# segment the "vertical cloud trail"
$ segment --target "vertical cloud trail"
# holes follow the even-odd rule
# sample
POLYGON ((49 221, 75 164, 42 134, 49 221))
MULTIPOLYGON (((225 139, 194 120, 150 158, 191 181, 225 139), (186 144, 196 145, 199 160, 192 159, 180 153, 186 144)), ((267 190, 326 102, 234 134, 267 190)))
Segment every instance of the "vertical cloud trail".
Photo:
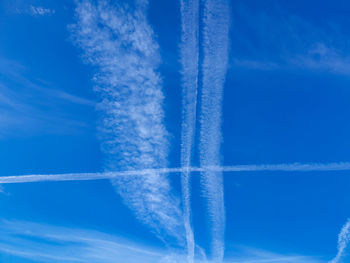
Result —
MULTIPOLYGON (((230 21, 229 8, 229 0, 203 0, 204 5, 203 22, 203 57, 202 72, 203 76, 202 83, 200 130, 200 164, 202 167, 209 166, 220 166, 221 123, 223 91, 228 62, 229 36, 228 38, 230 21)), ((223 177, 221 172, 208 171, 202 173, 202 181, 203 189, 208 199, 208 203, 209 215, 211 223, 212 245, 212 257, 215 262, 222 262, 224 253, 225 211, 224 203, 223 182, 223 177)))
MULTIPOLYGON (((168 134, 163 123, 164 115, 162 107, 163 103, 162 82, 157 70, 160 61, 159 48, 155 40, 153 31, 147 20, 147 9, 148 1, 140 0, 136 2, 135 7, 121 6, 112 1, 94 1, 85 0, 77 2, 76 14, 77 22, 71 28, 75 42, 83 49, 85 60, 96 68, 97 73, 94 77, 97 91, 103 99, 99 106, 103 113, 103 117, 99 127, 102 145, 106 158, 106 170, 152 169, 167 166, 168 143, 167 138, 168 134)), ((182 243, 184 230, 179 202, 171 194, 170 184, 166 174, 155 172, 150 172, 141 176, 116 177, 112 181, 117 190, 125 202, 135 213, 139 220, 152 228, 160 238, 170 242, 182 243)))
MULTIPOLYGON (((182 68, 182 88, 183 92, 182 107, 183 105, 182 118, 181 145, 181 167, 191 167, 191 162, 193 154, 196 120, 197 95, 198 79, 198 69, 199 49, 198 45, 199 25, 199 0, 181 0, 181 11, 182 31, 180 49, 180 53, 182 68)), ((195 247, 193 230, 191 226, 190 177, 190 170, 188 169, 181 173, 182 198, 184 222, 186 237, 188 256, 188 262, 194 262, 194 251, 195 247)))
POLYGON ((338 250, 337 255, 328 263, 336 263, 341 262, 341 257, 342 259, 345 250, 350 240, 350 219, 348 219, 348 220, 342 229, 338 236, 338 250))

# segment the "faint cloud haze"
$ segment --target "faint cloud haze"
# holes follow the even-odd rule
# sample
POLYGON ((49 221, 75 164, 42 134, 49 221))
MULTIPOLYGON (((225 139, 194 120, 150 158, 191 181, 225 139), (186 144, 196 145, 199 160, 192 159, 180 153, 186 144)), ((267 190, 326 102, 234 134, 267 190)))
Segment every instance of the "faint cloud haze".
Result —
POLYGON ((32 4, 29 8, 29 14, 33 15, 34 16, 42 16, 55 14, 56 11, 54 9, 46 8, 39 6, 32 6, 32 4))
POLYGON ((350 219, 348 219, 348 220, 344 226, 342 228, 338 236, 338 250, 337 255, 328 263, 333 263, 346 262, 342 260, 345 256, 346 252, 346 248, 347 248, 350 241, 350 219))
POLYGON ((308 70, 318 72, 325 72, 331 74, 350 75, 350 55, 349 44, 347 40, 349 37, 341 27, 335 21, 329 21, 323 26, 317 25, 313 22, 302 17, 294 15, 284 15, 282 11, 278 8, 272 8, 270 13, 253 11, 246 7, 240 6, 236 15, 236 23, 241 25, 234 25, 233 33, 236 38, 237 44, 234 43, 234 51, 235 55, 231 62, 233 67, 267 71, 276 70, 308 70), (250 28, 249 33, 239 27, 250 28))
MULTIPOLYGON (((0 251, 3 253, 39 262, 50 263, 66 262, 99 263, 115 263, 121 260, 126 263, 181 263, 186 262, 186 255, 182 254, 181 251, 159 249, 142 244, 134 243, 129 240, 94 230, 77 228, 56 226, 23 221, 14 221, 2 220, 0 227, 0 251)), ((312 257, 297 255, 285 255, 254 248, 246 247, 235 247, 232 256, 223 261, 229 263, 292 263, 325 263, 325 261, 312 257)), ((195 262, 202 263, 217 263, 214 261, 208 261, 201 257, 197 257, 195 262)))
POLYGON ((61 89, 55 88, 49 83, 28 76, 28 68, 22 64, 16 61, 3 58, 0 61, 0 122, 0 137, 7 135, 25 125, 27 132, 61 133, 76 132, 80 129, 88 127, 87 123, 65 109, 67 106, 72 107, 89 107, 94 110, 96 102, 67 92, 61 89))
POLYGON ((0 251, 4 253, 40 262, 50 263, 63 262, 77 262, 88 263, 92 262, 99 263, 114 263, 121 260, 126 263, 134 263, 143 262, 148 263, 159 262, 171 262, 170 260, 177 260, 174 262, 180 262, 181 255, 175 258, 170 257, 165 261, 161 258, 166 258, 166 252, 161 250, 134 243, 122 238, 96 231, 74 228, 70 228, 47 225, 28 222, 14 221, 2 221, 0 229, 0 251))
POLYGON ((38 6, 32 5, 26 7, 26 5, 19 5, 15 3, 12 3, 17 7, 12 7, 13 12, 17 13, 15 14, 19 14, 28 15, 34 17, 40 17, 51 16, 55 14, 56 12, 56 10, 51 8, 47 8, 42 6, 38 6))

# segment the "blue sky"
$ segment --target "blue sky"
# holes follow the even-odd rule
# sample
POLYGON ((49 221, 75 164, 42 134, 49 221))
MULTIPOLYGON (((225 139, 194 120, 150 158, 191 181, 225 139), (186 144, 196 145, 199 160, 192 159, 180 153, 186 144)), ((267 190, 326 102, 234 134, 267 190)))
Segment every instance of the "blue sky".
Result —
POLYGON ((258 262, 339 263, 348 261, 347 246, 350 239, 349 207, 350 135, 350 89, 350 4, 346 1, 289 1, 193 0, 189 1, 129 0, 114 1, 94 0, 70 1, 2 0, 0 4, 0 174, 0 262, 20 263, 93 262, 99 263, 134 262, 258 262))

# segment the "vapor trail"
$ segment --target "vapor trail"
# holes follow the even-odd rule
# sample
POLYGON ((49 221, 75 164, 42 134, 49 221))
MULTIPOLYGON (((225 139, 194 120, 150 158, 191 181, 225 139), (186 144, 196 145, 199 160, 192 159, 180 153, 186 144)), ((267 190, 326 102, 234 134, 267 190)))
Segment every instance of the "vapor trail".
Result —
POLYGON ((344 226, 338 236, 338 250, 337 255, 328 263, 336 263, 340 262, 341 259, 348 244, 350 240, 350 219, 348 219, 348 220, 344 226))
MULTIPOLYGON (((180 49, 180 53, 182 68, 182 90, 183 94, 182 103, 183 110, 182 111, 181 151, 181 167, 190 167, 193 154, 196 120, 197 95, 198 79, 199 41, 199 0, 181 0, 181 15, 182 29, 180 49)), ((190 170, 184 170, 181 175, 182 196, 184 223, 186 233, 186 237, 188 256, 188 262, 194 262, 194 236, 191 224, 190 183, 190 170)))
MULTIPOLYGON (((95 67, 96 73, 93 80, 96 84, 96 90, 103 100, 98 107, 104 113, 99 127, 101 144, 105 155, 105 167, 106 171, 121 169, 130 170, 140 170, 163 167, 167 167, 168 145, 168 135, 164 123, 162 81, 157 69, 161 61, 158 44, 155 39, 153 30, 147 20, 148 0, 135 0, 135 5, 122 5, 123 1, 101 0, 83 0, 77 2, 76 15, 76 24, 72 26, 72 34, 75 41, 83 51, 84 58, 87 63, 95 67)), ((131 174, 127 177, 109 177, 126 204, 133 210, 139 220, 149 226, 155 231, 159 238, 167 241, 183 243, 184 239, 184 230, 179 202, 171 194, 170 182, 165 174, 161 174, 154 170, 150 170, 144 177, 131 174)))
POLYGON ((5 176, 0 176, 0 184, 27 183, 59 181, 76 181, 99 180, 114 179, 118 177, 138 176, 141 177, 146 176, 151 173, 165 174, 182 173, 185 171, 194 172, 258 172, 268 171, 275 172, 273 171, 286 172, 313 172, 317 171, 321 172, 334 171, 350 171, 350 162, 342 162, 340 163, 307 163, 303 164, 299 163, 285 164, 273 164, 251 165, 218 166, 204 167, 189 167, 167 168, 154 169, 134 170, 109 172, 91 173, 77 173, 55 174, 37 174, 27 175, 5 176))
MULTIPOLYGON (((221 124, 223 89, 228 62, 229 36, 229 26, 230 22, 229 7, 229 0, 203 0, 204 4, 203 23, 203 46, 202 83, 200 130, 200 166, 220 166, 221 124)), ((204 171, 202 174, 202 182, 203 188, 208 200, 209 215, 211 224, 212 244, 212 257, 215 262, 222 262, 224 253, 225 211, 224 202, 223 181, 222 174, 218 171, 204 171)))

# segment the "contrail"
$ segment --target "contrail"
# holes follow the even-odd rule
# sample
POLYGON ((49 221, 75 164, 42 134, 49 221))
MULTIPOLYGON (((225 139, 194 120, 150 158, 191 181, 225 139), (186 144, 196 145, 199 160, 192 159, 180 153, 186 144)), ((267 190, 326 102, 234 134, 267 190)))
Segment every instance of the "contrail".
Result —
POLYGON ((138 176, 140 177, 145 176, 151 173, 166 174, 183 173, 184 171, 195 172, 252 172, 261 172, 265 171, 276 172, 313 172, 317 171, 321 172, 336 171, 350 171, 350 162, 341 162, 339 163, 303 163, 281 164, 244 165, 224 166, 198 167, 189 167, 167 168, 154 169, 134 170, 109 172, 87 173, 76 173, 54 174, 36 174, 26 175, 4 176, 0 176, 0 184, 31 183, 57 181, 78 181, 101 180, 114 179, 118 177, 138 176))
MULTIPOLYGON (((103 115, 98 127, 103 151, 105 155, 105 170, 109 171, 119 169, 132 170, 141 170, 152 168, 167 167, 168 147, 168 133, 165 127, 164 120, 162 81, 157 69, 161 61, 158 43, 156 42, 153 30, 148 21, 147 16, 148 0, 137 0, 134 6, 122 6, 122 1, 102 0, 83 0, 77 1, 76 16, 76 24, 71 27, 73 37, 78 46, 82 49, 85 61, 96 69, 96 73, 93 79, 96 85, 95 89, 103 100, 98 106, 103 115)), ((160 238, 167 241, 183 244, 185 236, 181 210, 179 206, 179 201, 172 195, 170 183, 165 174, 161 174, 154 170, 149 170, 148 176, 139 176, 133 173, 126 177, 108 176, 127 205, 132 209, 139 220, 153 229, 160 238)), ((96 177, 102 176, 95 173, 96 177)))
MULTIPOLYGON (((200 166, 219 166, 221 162, 220 157, 221 131, 223 89, 228 63, 229 35, 230 14, 229 5, 229 0, 203 0, 204 4, 203 23, 203 45, 202 82, 200 130, 200 166)), ((208 200, 208 207, 211 226, 212 244, 212 257, 215 262, 222 262, 224 255, 225 210, 224 203, 223 180, 221 171, 203 171, 201 179, 204 191, 208 200)))
MULTIPOLYGON (((181 13, 182 29, 180 49, 180 53, 182 68, 182 88, 183 92, 182 107, 183 107, 182 114, 181 149, 181 167, 190 167, 193 154, 196 120, 197 94, 198 81, 199 39, 199 0, 181 0, 181 13)), ((185 226, 188 257, 188 262, 194 262, 194 251, 195 247, 193 230, 191 226, 190 181, 190 171, 186 170, 181 173, 182 200, 183 206, 184 227, 185 226)))
POLYGON ((336 263, 340 262, 340 261, 343 256, 345 250, 350 240, 350 219, 348 219, 348 220, 344 226, 339 234, 338 239, 338 250, 337 255, 328 263, 336 263))

